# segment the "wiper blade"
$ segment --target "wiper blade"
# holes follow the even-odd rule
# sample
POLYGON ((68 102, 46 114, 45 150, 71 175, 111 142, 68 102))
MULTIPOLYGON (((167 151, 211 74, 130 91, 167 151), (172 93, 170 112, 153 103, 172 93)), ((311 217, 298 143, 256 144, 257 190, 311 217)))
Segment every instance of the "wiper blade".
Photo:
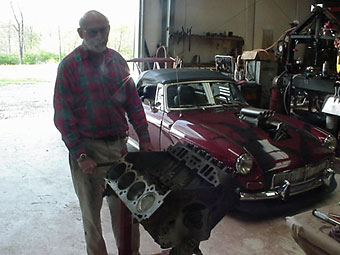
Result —
POLYGON ((178 107, 197 107, 197 105, 189 104, 185 104, 187 105, 181 105, 178 107))
POLYGON ((224 107, 228 107, 232 106, 239 105, 239 103, 231 102, 226 102, 228 103, 224 103, 218 106, 224 107))
POLYGON ((205 104, 197 104, 197 106, 211 106, 216 104, 207 103, 203 103, 205 104))

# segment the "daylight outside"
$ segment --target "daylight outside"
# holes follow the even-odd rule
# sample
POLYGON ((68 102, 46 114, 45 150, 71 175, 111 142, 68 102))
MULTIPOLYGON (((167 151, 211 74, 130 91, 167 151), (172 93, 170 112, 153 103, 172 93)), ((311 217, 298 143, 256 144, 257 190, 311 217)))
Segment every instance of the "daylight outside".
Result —
POLYGON ((124 58, 128 59, 133 56, 134 30, 138 9, 138 0, 110 1, 106 0, 86 1, 70 1, 64 0, 54 1, 32 0, 2 0, 0 11, 0 120, 15 117, 22 117, 30 112, 36 114, 41 110, 47 110, 46 107, 51 110, 52 102, 50 95, 43 95, 43 91, 52 93, 58 64, 63 57, 69 53, 81 43, 77 30, 80 17, 88 10, 98 10, 108 17, 111 28, 108 46, 120 52, 124 58), (32 91, 38 90, 39 94, 32 91))
MULTIPOLYGON (((53 254, 70 254, 77 255, 84 254, 85 247, 82 232, 81 214, 73 187, 68 164, 68 152, 53 121, 53 94, 58 65, 61 59, 82 43, 77 33, 78 23, 82 15, 90 10, 97 10, 106 15, 110 22, 111 30, 108 46, 118 51, 127 59, 133 57, 133 47, 135 20, 138 6, 138 0, 111 1, 105 0, 88 1, 70 0, 47 1, 43 0, 0 0, 0 133, 1 137, 0 148, 0 198, 0 254, 8 255, 25 254, 53 254), (70 251, 76 244, 78 252, 70 251), (19 184, 14 184, 15 180, 19 180, 19 184)), ((108 234, 108 249, 117 250, 112 236, 108 234)), ((111 228, 104 226, 103 231, 109 233, 111 228)), ((104 213, 103 217, 110 217, 104 213)))

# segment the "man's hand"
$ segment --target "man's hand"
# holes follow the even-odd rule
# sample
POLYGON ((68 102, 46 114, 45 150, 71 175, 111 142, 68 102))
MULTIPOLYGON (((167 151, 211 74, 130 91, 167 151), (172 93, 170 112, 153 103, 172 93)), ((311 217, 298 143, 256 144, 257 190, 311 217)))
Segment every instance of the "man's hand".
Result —
POLYGON ((143 142, 145 143, 140 143, 139 146, 139 150, 142 151, 154 151, 153 144, 152 146, 151 142, 143 142))
POLYGON ((80 162, 78 162, 78 164, 81 168, 83 172, 83 173, 87 174, 91 174, 93 173, 95 168, 97 167, 97 163, 92 159, 89 157, 86 158, 86 159, 80 162))

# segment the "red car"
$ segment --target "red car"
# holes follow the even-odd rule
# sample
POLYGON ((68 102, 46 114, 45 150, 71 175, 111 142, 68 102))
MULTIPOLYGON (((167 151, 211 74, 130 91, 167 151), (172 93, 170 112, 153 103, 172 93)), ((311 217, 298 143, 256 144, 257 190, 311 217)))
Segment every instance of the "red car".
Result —
MULTIPOLYGON (((152 144, 156 150, 166 150, 170 145, 180 142, 184 144, 189 143, 199 147, 208 152, 231 172, 239 182, 241 200, 285 199, 291 196, 324 186, 330 191, 336 188, 335 174, 334 170, 336 141, 335 137, 321 129, 288 116, 277 114, 269 110, 255 108, 248 105, 234 81, 221 73, 200 69, 160 69, 147 71, 141 74, 136 83, 139 95, 142 101, 149 126, 152 144)), ((138 148, 137 136, 130 125, 129 136, 129 144, 138 148)))

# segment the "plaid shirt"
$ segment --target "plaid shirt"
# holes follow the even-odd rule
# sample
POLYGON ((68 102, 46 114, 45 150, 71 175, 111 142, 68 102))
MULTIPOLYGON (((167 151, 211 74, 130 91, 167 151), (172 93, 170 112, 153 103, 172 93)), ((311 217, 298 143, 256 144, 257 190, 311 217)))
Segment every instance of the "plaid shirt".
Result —
POLYGON ((119 53, 111 49, 107 49, 105 53, 105 65, 101 67, 96 65, 89 59, 88 53, 80 46, 62 60, 59 66, 56 80, 54 96, 54 108, 55 110, 54 121, 57 128, 62 134, 62 138, 70 152, 72 156, 77 158, 82 153, 86 152, 81 141, 82 137, 95 138, 100 138, 119 135, 126 136, 128 128, 128 124, 126 120, 126 113, 139 138, 140 142, 148 142, 150 141, 145 114, 136 90, 134 82, 130 76, 128 67, 125 61, 119 53))

